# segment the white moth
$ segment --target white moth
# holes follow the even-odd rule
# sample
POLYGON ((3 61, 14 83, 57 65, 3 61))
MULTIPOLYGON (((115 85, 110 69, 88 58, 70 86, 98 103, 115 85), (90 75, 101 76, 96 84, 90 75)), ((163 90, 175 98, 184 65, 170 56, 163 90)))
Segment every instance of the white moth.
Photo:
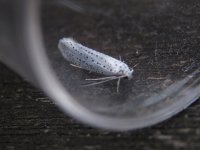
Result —
POLYGON ((87 79, 85 80, 90 80, 99 81, 91 84, 89 84, 86 86, 93 85, 94 85, 106 82, 111 80, 118 79, 117 86, 117 92, 119 91, 119 87, 120 81, 121 78, 125 78, 132 79, 133 69, 128 67, 128 65, 123 62, 105 54, 96 51, 92 49, 86 47, 78 43, 71 38, 63 38, 59 40, 58 47, 62 54, 64 58, 70 62, 72 66, 78 67, 83 69, 102 74, 107 75, 108 77, 93 79, 87 79))

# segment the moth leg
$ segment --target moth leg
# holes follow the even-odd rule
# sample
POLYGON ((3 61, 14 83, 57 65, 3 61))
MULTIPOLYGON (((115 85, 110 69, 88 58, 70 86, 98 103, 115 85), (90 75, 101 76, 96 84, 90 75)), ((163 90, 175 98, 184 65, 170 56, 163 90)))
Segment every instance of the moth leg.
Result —
POLYGON ((119 55, 119 59, 121 62, 121 55, 119 55))
POLYGON ((138 62, 137 64, 133 66, 133 68, 137 67, 139 64, 138 62))
POLYGON ((119 91, 120 82, 121 78, 120 77, 117 82, 117 94, 119 91))
POLYGON ((82 67, 72 64, 69 64, 74 67, 84 69, 82 67))
POLYGON ((123 62, 124 62, 121 57, 121 55, 119 55, 119 60, 123 62))

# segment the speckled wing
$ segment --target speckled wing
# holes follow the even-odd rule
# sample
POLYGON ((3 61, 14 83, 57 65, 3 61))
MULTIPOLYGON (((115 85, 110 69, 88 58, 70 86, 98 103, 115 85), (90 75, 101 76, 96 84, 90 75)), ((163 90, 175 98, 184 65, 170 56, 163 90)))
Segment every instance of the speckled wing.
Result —
POLYGON ((92 72, 100 73, 106 75, 113 75, 118 76, 116 75, 121 75, 119 71, 125 64, 122 62, 105 54, 101 53, 86 47, 74 41, 73 39, 69 38, 64 38, 60 40, 58 46, 61 52, 65 59, 66 59, 73 64, 74 64, 81 67, 82 68, 88 70, 92 72))

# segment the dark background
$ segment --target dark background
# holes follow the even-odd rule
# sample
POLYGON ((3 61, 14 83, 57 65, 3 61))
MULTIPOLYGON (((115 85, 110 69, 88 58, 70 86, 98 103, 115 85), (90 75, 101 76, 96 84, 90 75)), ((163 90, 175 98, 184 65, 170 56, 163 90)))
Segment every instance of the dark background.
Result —
MULTIPOLYGON (((111 132, 92 128, 78 123, 73 119, 68 117, 55 106, 42 92, 35 88, 25 81, 15 73, 2 64, 0 64, 0 149, 50 149, 81 150, 79 149, 90 150, 113 149, 119 150, 128 149, 148 150, 189 149, 200 149, 200 101, 198 101, 188 108, 174 117, 155 126, 143 129, 121 133, 111 132)), ((89 42, 92 46, 96 47, 98 43, 104 43, 102 39, 111 39, 111 45, 115 45, 114 49, 126 49, 129 47, 124 47, 127 39, 130 38, 145 47, 140 49, 148 49, 153 51, 157 42, 159 50, 169 50, 171 44, 174 48, 170 55, 158 55, 158 64, 161 64, 160 68, 167 68, 171 64, 176 63, 178 58, 191 59, 186 66, 194 63, 199 66, 200 20, 200 4, 199 0, 165 0, 161 1, 157 0, 143 0, 138 5, 138 9, 134 10, 135 16, 123 15, 128 12, 126 10, 128 3, 124 6, 116 5, 116 15, 111 21, 107 20, 105 25, 103 21, 94 30, 96 34, 90 35, 89 32, 92 26, 84 26, 89 31, 85 33, 80 33, 81 29, 81 24, 76 24, 79 30, 74 30, 73 36, 80 35, 79 40, 86 42, 90 40, 95 42, 89 42), (106 25, 107 22, 110 23, 110 26, 114 25, 113 30, 109 31, 106 25), (124 30, 117 30, 122 26, 130 26, 124 30), (145 12, 146 9, 147 13, 141 13, 141 16, 136 13, 141 12, 145 12), (135 18, 135 23, 128 21, 135 18), (122 17, 122 21, 118 20, 118 16, 122 17), (120 38, 124 40, 117 44, 120 38), (123 9, 118 11, 117 6, 123 9), (97 36, 99 40, 95 43, 97 36), (136 21, 140 19, 140 24, 136 21), (141 21, 140 17, 145 19, 141 21), (138 19, 136 16, 140 16, 138 19), (134 32, 134 38, 132 35, 134 32)), ((64 27, 66 23, 57 17, 61 12, 54 12, 45 20, 47 29, 44 33, 47 41, 51 44, 46 46, 52 47, 54 39, 64 36, 67 32, 64 27), (49 25, 60 26, 60 30, 49 25), (52 18, 57 20, 52 21, 52 18)), ((174 66, 169 69, 164 69, 163 74, 168 74, 170 70, 175 77, 183 73, 174 66)), ((48 5, 48 9, 52 7, 48 5)), ((153 59, 153 56, 148 59, 153 59)))
POLYGON ((12 71, 0 63, 0 140, 0 149, 52 149, 56 148, 60 149, 81 150, 79 149, 89 150, 112 149, 137 149, 139 150, 144 149, 148 150, 165 149, 200 149, 200 101, 198 101, 184 111, 172 118, 160 124, 144 129, 122 133, 115 133, 91 128, 78 123, 64 114, 41 92, 22 79, 12 71))

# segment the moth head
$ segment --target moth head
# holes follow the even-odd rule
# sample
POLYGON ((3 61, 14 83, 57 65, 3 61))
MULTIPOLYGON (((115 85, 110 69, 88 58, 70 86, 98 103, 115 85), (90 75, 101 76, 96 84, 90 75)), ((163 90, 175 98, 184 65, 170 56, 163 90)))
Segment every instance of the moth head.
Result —
POLYGON ((118 72, 121 72, 125 77, 126 78, 129 80, 131 80, 132 79, 134 70, 131 68, 130 68, 126 65, 123 66, 125 67, 118 72))
POLYGON ((134 70, 131 68, 129 68, 129 69, 126 73, 128 80, 131 80, 133 78, 133 74, 134 70))

